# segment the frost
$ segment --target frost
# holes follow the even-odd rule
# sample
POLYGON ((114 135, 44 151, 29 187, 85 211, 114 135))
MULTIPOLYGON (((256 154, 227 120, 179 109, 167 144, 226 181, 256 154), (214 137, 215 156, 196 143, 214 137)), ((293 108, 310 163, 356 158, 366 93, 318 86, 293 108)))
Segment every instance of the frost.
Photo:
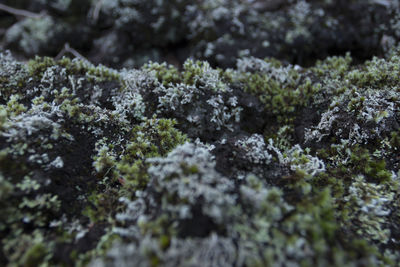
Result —
MULTIPOLYGON (((222 81, 218 70, 214 69, 206 62, 194 62, 188 59, 184 65, 186 79, 185 83, 170 83, 166 86, 154 81, 150 92, 142 90, 142 94, 147 101, 155 96, 158 100, 157 109, 154 113, 164 116, 173 116, 179 120, 184 122, 185 128, 189 128, 193 132, 221 131, 226 128, 233 131, 235 124, 239 123, 242 109, 238 104, 237 96, 233 95, 232 90, 222 81)), ((154 75, 154 72, 149 72, 154 75)))
POLYGON ((380 242, 387 243, 389 240, 391 230, 386 228, 388 227, 386 219, 392 212, 391 209, 392 202, 395 196, 394 192, 387 191, 384 185, 378 185, 371 183, 367 183, 362 175, 358 175, 355 180, 349 188, 348 195, 344 196, 344 201, 349 203, 347 209, 351 209, 350 219, 361 222, 359 229, 357 229, 358 234, 365 234, 376 240, 380 240, 380 242), (356 206, 349 206, 350 203, 356 206))
POLYGON ((171 85, 165 88, 166 87, 161 86, 155 89, 156 94, 160 92, 158 108, 169 110, 167 109, 177 110, 181 105, 185 105, 190 104, 197 98, 202 94, 195 86, 191 85, 181 84, 171 85))
POLYGON ((60 125, 56 123, 49 119, 51 114, 41 114, 31 114, 33 115, 26 114, 20 115, 14 118, 12 124, 8 129, 3 132, 3 136, 7 137, 10 140, 23 140, 32 135, 42 130, 50 129, 55 134, 59 131, 60 125))
POLYGON ((301 171, 305 171, 308 175, 313 176, 317 174, 326 170, 325 164, 322 160, 317 157, 310 155, 306 152, 298 145, 296 145, 286 151, 282 152, 274 146, 272 138, 271 140, 270 138, 268 148, 276 153, 278 157, 279 163, 289 166, 292 171, 296 171, 297 170, 301 171))
POLYGON ((54 167, 60 169, 58 168, 63 168, 64 164, 64 163, 61 157, 59 155, 57 158, 50 163, 50 166, 54 167))
POLYGON ((114 114, 120 115, 122 119, 126 119, 128 115, 139 121, 143 120, 146 106, 140 93, 140 89, 141 90, 156 82, 152 76, 137 70, 134 70, 126 72, 122 75, 124 83, 126 84, 126 86, 121 93, 114 96, 112 98, 115 109, 114 114))
MULTIPOLYGON (((178 266, 189 267, 198 267, 203 266, 207 267, 220 266, 231 266, 236 264, 243 265, 242 258, 237 258, 236 253, 236 247, 233 241, 213 234, 209 237, 205 238, 184 239, 172 238, 168 249, 164 250, 160 249, 158 244, 158 240, 147 236, 141 237, 141 241, 138 245, 131 243, 127 245, 123 244, 117 244, 107 253, 107 259, 111 261, 113 266, 124 266, 128 265, 148 267, 152 266, 150 259, 146 256, 146 252, 150 252, 161 260, 163 266, 170 267, 178 266)), ((106 261, 97 260, 92 262, 89 267, 102 267, 109 266, 106 261)))
POLYGON ((237 70, 244 73, 249 72, 255 72, 266 73, 270 72, 272 68, 270 63, 267 62, 261 59, 260 59, 253 57, 245 57, 237 60, 237 70))
POLYGON ((221 126, 224 126, 231 130, 233 126, 229 123, 232 119, 236 122, 240 122, 240 113, 243 109, 240 107, 233 108, 236 106, 237 101, 235 97, 228 100, 229 104, 233 107, 231 111, 226 107, 223 99, 221 95, 218 95, 213 97, 206 101, 209 105, 213 107, 213 112, 209 120, 217 125, 217 130, 221 130, 221 126))
POLYGON ((45 16, 41 18, 28 18, 21 21, 15 24, 6 32, 5 39, 8 44, 17 43, 20 48, 28 55, 35 55, 40 53, 49 42, 54 38, 56 38, 56 34, 59 34, 62 30, 66 31, 62 23, 56 23, 51 16, 45 16))
POLYGON ((211 160, 212 158, 207 149, 186 142, 184 145, 179 146, 169 154, 167 158, 156 158, 147 160, 152 166, 147 170, 151 178, 150 183, 156 192, 168 192, 168 194, 175 195, 178 199, 185 200, 186 204, 175 205, 165 206, 166 209, 179 214, 184 214, 192 216, 187 210, 187 204, 194 205, 201 199, 203 203, 202 212, 208 215, 216 221, 221 222, 226 215, 223 211, 224 207, 234 204, 234 199, 230 199, 228 195, 224 196, 223 193, 232 190, 233 186, 232 182, 221 176, 214 170, 215 162, 211 160), (179 212, 182 208, 185 209, 184 213, 179 212))
POLYGON ((272 157, 267 150, 267 147, 262 136, 258 134, 254 134, 249 137, 243 140, 243 139, 238 140, 234 145, 238 147, 245 151, 246 155, 247 158, 252 162, 256 164, 269 164, 271 161, 272 157))

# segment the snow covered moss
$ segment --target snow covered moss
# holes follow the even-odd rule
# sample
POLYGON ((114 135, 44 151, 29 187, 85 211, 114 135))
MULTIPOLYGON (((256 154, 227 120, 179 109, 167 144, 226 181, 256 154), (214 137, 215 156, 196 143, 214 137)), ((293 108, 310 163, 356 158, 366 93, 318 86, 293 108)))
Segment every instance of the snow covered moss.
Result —
POLYGON ((121 200, 126 204, 126 211, 117 215, 120 225, 113 231, 124 239, 115 243, 108 254, 92 262, 92 265, 111 266, 131 260, 146 266, 167 266, 178 263, 184 266, 212 266, 216 263, 241 266, 277 264, 281 265, 290 263, 297 267, 301 263, 306 265, 311 263, 340 265, 348 261, 358 264, 364 263, 373 264, 378 263, 377 254, 370 251, 368 247, 357 246, 358 239, 354 239, 349 247, 343 248, 341 242, 349 242, 345 236, 339 234, 339 226, 334 215, 334 203, 329 190, 307 195, 293 195, 286 200, 285 192, 276 187, 269 187, 260 179, 251 175, 247 176, 236 190, 232 190, 235 186, 216 172, 209 154, 204 148, 188 143, 175 149, 165 159, 157 158, 149 160, 152 165, 148 170, 152 178, 150 185, 145 191, 137 193, 137 199, 133 201, 126 199, 121 200), (200 252, 205 253, 201 263, 194 261, 200 252), (190 250, 196 243, 198 252, 190 250), (204 216, 211 216, 211 221, 205 220, 204 216), (186 249, 179 245, 185 243, 186 249), (211 246, 215 253, 211 253, 211 246))
MULTIPOLYGON (((329 106, 321 115, 319 123, 308 130, 305 134, 305 140, 321 142, 321 140, 334 136, 339 144, 341 140, 347 140, 351 145, 358 144, 367 144, 379 138, 383 138, 389 135, 397 126, 398 109, 399 105, 398 78, 398 69, 399 57, 397 52, 393 52, 387 59, 381 59, 375 58, 368 62, 363 66, 350 68, 348 64, 338 64, 344 60, 337 60, 337 63, 329 65, 320 65, 325 66, 327 71, 324 76, 329 76, 323 80, 322 86, 329 88, 336 87, 335 91, 326 90, 326 102, 329 106)), ((319 71, 326 69, 322 67, 319 71)), ((318 71, 315 67, 314 71, 318 71)))
POLYGON ((368 89, 363 90, 355 89, 353 91, 344 93, 334 99, 331 103, 329 109, 321 115, 321 119, 317 126, 315 126, 306 132, 305 137, 305 141, 315 141, 320 142, 322 138, 334 136, 339 140, 346 140, 352 145, 357 144, 366 144, 372 140, 386 136, 395 128, 398 107, 400 103, 396 100, 398 97, 396 92, 383 90, 379 91, 368 89))
POLYGON ((215 235, 205 238, 181 239, 173 237, 168 241, 169 247, 165 249, 160 248, 159 240, 145 236, 139 244, 132 243, 128 244, 119 243, 114 245, 104 260, 98 259, 92 262, 89 266, 93 267, 120 266, 130 265, 147 267, 154 266, 203 266, 207 267, 220 266, 232 266, 239 263, 243 260, 235 254, 236 247, 233 241, 229 239, 215 235))
POLYGON ((0 253, 2 263, 14 263, 19 266, 45 264, 71 264, 80 257, 83 262, 92 252, 98 243, 105 244, 112 239, 105 231, 110 227, 116 212, 121 206, 117 200, 123 193, 122 184, 126 184, 126 189, 146 186, 146 178, 138 175, 141 166, 146 169, 144 162, 147 157, 163 155, 185 140, 185 136, 174 128, 175 122, 171 120, 138 118, 126 116, 131 113, 130 106, 120 106, 118 110, 113 107, 119 103, 116 99, 124 99, 127 93, 122 78, 123 74, 101 66, 97 67, 83 61, 64 59, 57 61, 47 58, 37 58, 25 65, 17 62, 7 54, 1 54, 0 59, 1 90, 0 111, 0 189, 2 193, 0 234, 2 249, 0 253), (110 157, 106 161, 107 150, 100 148, 106 144, 114 144, 116 149, 114 158, 110 157), (68 254, 62 259, 55 255, 61 250, 68 254))
POLYGON ((147 158, 159 156, 164 156, 177 145, 181 144, 186 140, 186 136, 174 128, 176 122, 172 120, 151 118, 134 127, 126 133, 125 138, 108 140, 108 138, 99 140, 96 144, 96 149, 97 153, 94 157, 93 165, 96 169, 97 175, 101 175, 105 179, 112 179, 122 184, 126 193, 133 192, 136 190, 145 188, 149 180, 146 170, 148 166, 147 158))
POLYGON ((224 82, 219 70, 213 68, 206 62, 187 60, 183 66, 183 71, 179 74, 171 67, 161 65, 151 64, 144 68, 145 73, 147 72, 155 78, 157 82, 153 81, 151 86, 147 86, 151 90, 141 90, 142 95, 145 102, 149 103, 148 108, 152 109, 151 111, 163 117, 172 117, 178 120, 181 129, 187 132, 190 137, 213 138, 212 134, 218 135, 226 129, 232 131, 237 128, 240 121, 240 116, 242 109, 238 104, 238 99, 228 84, 224 82))
MULTIPOLYGON (((352 184, 350 185, 348 195, 344 196, 343 201, 344 206, 340 216, 344 216, 343 221, 344 224, 348 224, 351 230, 354 226, 354 231, 360 236, 367 237, 372 240, 376 241, 383 244, 387 244, 391 238, 390 215, 398 209, 398 203, 395 202, 396 186, 399 186, 395 184, 378 185, 373 183, 368 183, 363 176, 357 176, 352 184)), ((397 213, 393 219, 399 216, 397 213)))
POLYGON ((56 22, 52 16, 44 16, 41 18, 27 18, 15 24, 6 32, 5 37, 6 45, 11 46, 17 46, 26 55, 32 56, 45 53, 43 51, 48 51, 49 47, 52 47, 54 53, 58 52, 56 50, 62 46, 62 34, 67 34, 68 28, 64 23, 56 22))
POLYGON ((80 60, 37 58, 25 64, 17 62, 8 54, 0 54, 0 215, 1 263, 65 265, 88 264, 111 266, 132 262, 145 266, 196 265, 201 257, 201 266, 334 265, 395 265, 400 257, 398 251, 399 193, 399 162, 397 51, 385 60, 374 59, 363 65, 351 65, 351 56, 330 58, 311 68, 285 64, 273 59, 241 58, 236 69, 223 70, 214 68, 207 62, 186 61, 182 70, 165 64, 151 63, 139 69, 117 71, 80 60))
POLYGON ((243 140, 238 140, 235 144, 236 146, 245 151, 246 151, 245 156, 246 159, 256 164, 267 164, 271 162, 272 157, 266 148, 267 148, 263 138, 261 135, 254 134, 248 138, 243 140))
POLYGON ((299 109, 309 104, 311 96, 319 90, 318 86, 312 84, 310 78, 303 74, 300 67, 291 65, 286 66, 276 65, 272 63, 265 62, 261 64, 254 58, 238 60, 238 70, 243 69, 243 71, 237 74, 239 82, 243 83, 246 91, 256 95, 260 98, 261 102, 265 104, 266 109, 273 115, 277 117, 278 122, 291 123, 294 121, 287 115, 292 115, 300 110, 299 109))

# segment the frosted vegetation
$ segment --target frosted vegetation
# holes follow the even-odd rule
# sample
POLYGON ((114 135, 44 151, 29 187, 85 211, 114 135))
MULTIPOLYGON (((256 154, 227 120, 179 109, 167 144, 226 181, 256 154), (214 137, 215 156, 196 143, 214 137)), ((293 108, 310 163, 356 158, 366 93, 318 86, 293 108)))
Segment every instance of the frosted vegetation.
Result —
POLYGON ((130 0, 78 1, 21 0, 5 4, 33 12, 16 20, 10 10, 0 13, 0 27, 8 27, 0 36, 0 161, 0 266, 355 266, 397 266, 400 259, 400 35, 398 1, 223 1, 152 1, 130 0))

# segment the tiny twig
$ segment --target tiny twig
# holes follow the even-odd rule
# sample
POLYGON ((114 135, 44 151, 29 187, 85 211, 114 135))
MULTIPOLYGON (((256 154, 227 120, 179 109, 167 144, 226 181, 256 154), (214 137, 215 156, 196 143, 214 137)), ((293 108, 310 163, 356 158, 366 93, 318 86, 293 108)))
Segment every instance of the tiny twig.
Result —
POLYGON ((31 12, 26 10, 19 9, 13 8, 3 4, 0 4, 0 10, 2 10, 13 15, 18 16, 33 18, 39 18, 43 17, 44 13, 44 12, 39 13, 41 14, 31 12))
POLYGON ((91 10, 88 14, 88 18, 93 20, 94 23, 97 23, 100 13, 103 4, 103 0, 99 0, 91 10))
POLYGON ((103 180, 107 175, 115 166, 112 166, 112 168, 111 166, 103 176, 103 180))
POLYGON ((97 22, 100 12, 103 2, 103 0, 99 0, 101 1, 98 1, 95 7, 93 14, 93 18, 95 22, 97 22))
POLYGON ((69 45, 69 43, 65 43, 64 47, 63 48, 60 52, 55 58, 57 60, 61 59, 66 53, 70 53, 77 58, 78 58, 84 61, 91 62, 87 59, 76 50, 69 45))

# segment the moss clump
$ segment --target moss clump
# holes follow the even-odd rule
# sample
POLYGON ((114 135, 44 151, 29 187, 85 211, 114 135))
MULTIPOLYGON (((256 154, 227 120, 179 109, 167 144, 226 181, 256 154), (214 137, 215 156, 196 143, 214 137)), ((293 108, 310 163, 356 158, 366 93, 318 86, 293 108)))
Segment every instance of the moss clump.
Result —
POLYGON ((141 190, 147 186, 149 179, 146 171, 148 167, 148 163, 146 163, 146 159, 159 156, 164 156, 176 146, 183 143, 187 137, 174 128, 176 122, 172 120, 151 118, 136 126, 129 132, 125 140, 114 143, 113 140, 110 144, 107 139, 101 139, 96 144, 97 155, 95 155, 93 164, 97 175, 103 179, 104 183, 117 182, 123 186, 117 196, 130 195, 137 190, 141 190))
POLYGON ((74 75, 81 75, 86 76, 90 80, 95 79, 97 82, 102 81, 111 81, 120 79, 118 72, 100 65, 96 67, 90 63, 80 60, 72 60, 66 57, 63 58, 57 61, 52 58, 48 57, 40 57, 36 56, 35 59, 29 60, 27 64, 27 67, 29 75, 37 79, 41 79, 43 74, 48 68, 56 65, 65 68, 68 73, 74 75))
POLYGON ((8 45, 17 47, 22 52, 27 55, 32 56, 43 53, 50 50, 52 53, 56 53, 58 48, 62 45, 63 39, 62 34, 69 35, 69 30, 66 24, 61 21, 56 22, 54 18, 50 16, 44 16, 41 18, 27 18, 13 25, 5 34, 5 40, 8 45))
POLYGON ((321 1, 317 2, 299 1, 276 1, 272 3, 250 2, 238 0, 209 0, 198 2, 172 0, 167 2, 155 0, 105 0, 100 3, 96 1, 60 0, 5 0, 6 5, 29 10, 37 14, 43 12, 42 16, 17 19, 5 12, 0 23, 5 30, 0 36, 0 43, 5 47, 19 53, 19 56, 31 57, 37 54, 51 56, 55 56, 62 50, 65 43, 69 43, 92 62, 102 63, 116 67, 138 67, 150 60, 163 61, 178 65, 183 63, 188 58, 194 58, 198 60, 207 60, 211 65, 225 68, 234 66, 238 57, 255 56, 260 58, 271 57, 302 65, 312 65, 315 61, 333 54, 344 54, 348 51, 352 52, 357 62, 387 53, 394 44, 399 42, 398 3, 355 0, 350 2, 321 1))
POLYGON ((396 76, 397 51, 383 59, 373 59, 361 65, 352 65, 352 56, 328 58, 307 69, 272 59, 240 58, 236 69, 218 69, 203 61, 186 60, 181 70, 166 64, 150 63, 140 69, 113 70, 78 60, 37 58, 24 65, 16 61, 9 55, 0 55, 1 98, 0 105, 0 235, 2 244, 0 260, 5 265, 85 265, 192 266, 200 262, 206 266, 236 266, 303 265, 340 266, 348 264, 355 266, 395 265, 399 260, 399 148, 398 127, 400 91, 396 76))
POLYGON ((0 106, 1 114, 0 134, 1 212, 0 235, 2 244, 1 263, 22 266, 34 266, 42 264, 71 264, 79 258, 83 261, 87 261, 87 255, 96 255, 96 245, 99 251, 115 238, 107 232, 114 220, 115 214, 122 207, 117 199, 147 185, 146 178, 140 176, 146 168, 145 161, 147 157, 163 155, 185 140, 185 136, 174 128, 175 122, 171 120, 138 118, 131 121, 114 110, 115 103, 108 96, 121 93, 122 84, 120 73, 100 66, 96 67, 82 61, 65 59, 58 61, 48 58, 37 58, 26 65, 17 63, 9 56, 2 56, 0 73, 5 79, 2 97, 4 101, 0 106), (115 163, 115 175, 111 177, 103 177, 97 171, 100 167, 92 167, 96 152, 96 145, 101 139, 120 145, 116 148, 121 157, 115 163), (21 87, 14 87, 22 75, 29 77, 21 87), (132 183, 122 190, 123 180, 132 183), (136 166, 138 170, 135 176, 129 171, 136 166), (62 251, 66 254, 62 259, 58 255, 62 251))
POLYGON ((161 83, 165 86, 167 86, 172 83, 172 84, 176 84, 182 81, 181 73, 179 72, 177 68, 172 65, 168 65, 165 62, 161 64, 155 62, 151 62, 143 66, 144 71, 145 70, 154 72, 156 77, 160 83, 161 83))

